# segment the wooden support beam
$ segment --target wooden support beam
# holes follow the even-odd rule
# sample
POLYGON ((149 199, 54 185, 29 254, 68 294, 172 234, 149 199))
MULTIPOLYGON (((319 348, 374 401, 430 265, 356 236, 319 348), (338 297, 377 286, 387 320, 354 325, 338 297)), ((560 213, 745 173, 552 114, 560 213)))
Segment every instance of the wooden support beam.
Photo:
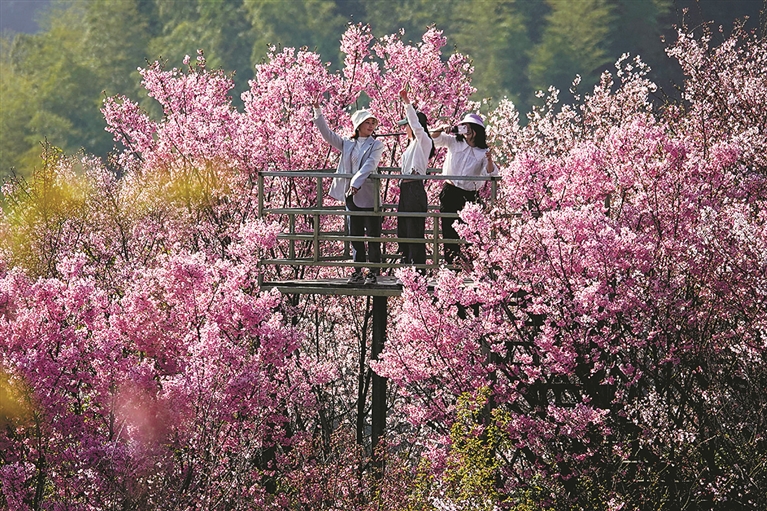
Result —
MULTIPOLYGON (((387 407, 386 396, 387 379, 378 375, 374 372, 372 376, 372 389, 371 396, 372 400, 371 411, 371 441, 374 466, 379 474, 382 467, 382 462, 376 454, 376 449, 385 432, 387 407)), ((387 315, 387 296, 373 296, 373 314, 371 360, 377 360, 384 349, 386 337, 387 315)))

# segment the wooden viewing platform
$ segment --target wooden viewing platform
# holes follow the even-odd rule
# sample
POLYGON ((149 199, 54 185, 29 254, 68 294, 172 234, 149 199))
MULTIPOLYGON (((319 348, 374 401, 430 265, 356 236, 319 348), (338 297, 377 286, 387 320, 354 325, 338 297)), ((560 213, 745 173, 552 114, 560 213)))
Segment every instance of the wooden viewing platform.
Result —
MULTIPOLYGON (((275 172, 263 172, 258 174, 258 217, 279 219, 288 229, 278 235, 284 257, 263 258, 260 262, 261 266, 300 268, 305 267, 321 267, 345 269, 358 268, 379 268, 382 274, 375 285, 347 284, 347 278, 293 279, 273 281, 259 281, 260 287, 270 289, 276 288, 284 295, 299 295, 367 296, 372 298, 371 359, 377 361, 385 346, 388 312, 387 297, 402 295, 402 286, 394 276, 383 274, 398 268, 409 266, 425 271, 436 271, 445 265, 441 246, 446 242, 441 233, 440 218, 458 218, 457 214, 439 212, 437 205, 428 205, 426 213, 396 211, 397 205, 380 201, 383 183, 385 197, 390 181, 403 179, 398 168, 379 168, 377 173, 370 175, 376 189, 373 211, 354 212, 346 211, 343 205, 324 206, 324 181, 338 177, 352 178, 352 174, 336 174, 334 170, 275 172), (354 215, 371 216, 403 218, 426 218, 426 235, 424 239, 398 238, 392 229, 382 229, 382 235, 378 238, 349 236, 343 228, 346 217, 354 215), (303 208, 278 208, 265 206, 268 198, 281 181, 294 179, 314 180, 316 192, 314 203, 303 208), (351 259, 350 241, 381 241, 382 257, 380 263, 356 263, 351 259), (427 262, 420 265, 402 264, 400 254, 387 251, 389 244, 401 242, 426 244, 427 262), (323 220, 327 217, 336 218, 335 224, 343 226, 339 230, 323 231, 323 220)), ((378 469, 382 461, 376 459, 375 449, 385 430, 386 418, 386 379, 373 372, 371 390, 371 454, 378 469)), ((490 181, 489 201, 491 208, 496 199, 498 177, 461 177, 462 180, 490 181)), ((443 181, 450 178, 441 175, 439 170, 430 168, 426 176, 408 175, 406 179, 421 179, 427 181, 443 181)), ((358 425, 362 422, 363 408, 359 407, 358 425)), ((449 239, 449 243, 465 243, 465 241, 449 239)), ((362 443, 359 426, 357 442, 362 443)), ((289 190, 295 189, 291 182, 289 190)), ((433 291, 433 282, 428 287, 433 291)))
MULTIPOLYGON (((278 240, 287 241, 287 247, 283 246, 284 255, 260 260, 261 266, 302 267, 321 267, 345 269, 360 268, 379 268, 383 274, 397 268, 410 266, 426 271, 435 271, 446 265, 442 253, 442 246, 446 241, 442 236, 440 222, 442 218, 458 218, 457 213, 439 213, 439 205, 429 204, 425 213, 396 211, 397 204, 380 202, 382 188, 388 191, 389 181, 402 179, 398 168, 379 168, 379 172, 370 175, 376 189, 373 211, 348 211, 333 199, 334 205, 327 206, 323 203, 325 195, 323 182, 338 177, 352 178, 352 174, 336 174, 334 170, 262 172, 258 177, 258 217, 281 219, 286 226, 286 231, 279 234, 278 240), (383 229, 380 237, 369 237, 349 236, 343 228, 346 216, 378 216, 383 220, 387 218, 426 218, 426 238, 397 238, 396 229, 383 229), (280 180, 314 180, 316 193, 314 203, 305 207, 278 208, 265 206, 270 191, 280 180), (380 263, 356 263, 351 258, 351 241, 382 242, 382 259, 380 263), (393 243, 420 243, 426 245, 427 257, 426 264, 416 265, 402 263, 400 254, 388 250, 393 243), (341 227, 336 230, 323 230, 323 221, 328 217, 338 218, 341 227)), ((365 293, 346 283, 345 278, 316 280, 260 282, 265 286, 294 291, 298 294, 306 294, 315 288, 319 294, 334 294, 353 295, 394 296, 399 294, 392 282, 384 276, 379 284, 360 288, 369 292, 365 293)), ((490 182, 488 202, 492 208, 496 199, 498 178, 490 176, 460 178, 464 180, 490 182)), ((426 176, 407 175, 407 179, 420 179, 427 182, 448 180, 450 176, 442 176, 440 169, 429 169, 426 176)), ((465 240, 447 239, 449 243, 465 244, 465 240)))

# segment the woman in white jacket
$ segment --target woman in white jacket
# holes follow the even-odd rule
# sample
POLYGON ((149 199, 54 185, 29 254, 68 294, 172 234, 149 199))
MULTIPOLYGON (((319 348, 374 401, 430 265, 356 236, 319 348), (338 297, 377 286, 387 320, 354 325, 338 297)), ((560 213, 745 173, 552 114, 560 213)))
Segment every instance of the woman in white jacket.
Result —
MULTIPOLYGON (((373 211, 376 189, 372 180, 367 177, 377 169, 384 149, 383 143, 371 136, 379 122, 369 110, 357 110, 351 117, 355 133, 350 137, 343 137, 330 130, 323 115, 318 102, 314 102, 314 121, 324 140, 341 153, 337 174, 351 174, 352 178, 338 177, 334 178, 328 195, 345 203, 347 211, 373 211)), ((347 228, 349 236, 358 236, 381 237, 381 218, 376 216, 351 216, 347 216, 347 228)), ((363 276, 361 268, 356 267, 347 282, 351 284, 375 284, 381 268, 371 268, 367 276, 363 276)), ((352 241, 353 260, 358 263, 367 261, 364 241, 352 241)), ((369 262, 381 263, 381 253, 380 242, 368 242, 369 262)))
MULTIPOLYGON (((405 106, 406 118, 397 123, 406 127, 409 143, 402 156, 401 169, 403 176, 400 186, 400 196, 397 212, 418 212, 425 213, 427 209, 427 197, 422 179, 415 179, 406 177, 414 175, 422 176, 426 174, 429 159, 434 155, 434 144, 429 134, 426 115, 415 110, 408 96, 407 92, 404 88, 399 94, 405 106)), ((423 239, 425 235, 425 217, 414 218, 402 216, 398 218, 397 234, 399 238, 416 238, 423 239)), ((425 264, 426 258, 425 243, 400 243, 399 248, 403 255, 403 262, 407 264, 425 264)), ((419 269, 420 273, 425 273, 425 269, 419 269)))

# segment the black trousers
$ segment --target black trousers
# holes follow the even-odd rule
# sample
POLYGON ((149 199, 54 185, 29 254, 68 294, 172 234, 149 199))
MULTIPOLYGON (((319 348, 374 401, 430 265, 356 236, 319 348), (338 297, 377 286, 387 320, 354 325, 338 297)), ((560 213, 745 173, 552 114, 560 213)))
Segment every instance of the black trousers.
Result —
MULTIPOLYGON (((445 213, 457 213, 463 209, 467 202, 476 202, 478 194, 477 191, 464 190, 449 183, 445 182, 439 197, 440 203, 440 212, 445 213)), ((447 218, 442 218, 441 221, 443 239, 458 239, 459 237, 453 226, 454 222, 459 221, 461 219, 447 218)), ((444 251, 445 261, 449 264, 453 264, 460 256, 460 245, 456 243, 446 243, 444 245, 444 251)))
MULTIPOLYGON (((424 186, 424 181, 420 180, 400 182, 400 197, 397 212, 427 212, 427 197, 424 186)), ((414 218, 398 217, 397 234, 398 238, 418 238, 423 239, 425 235, 425 218, 414 218)), ((403 255, 403 262, 407 264, 425 264, 426 258, 425 243, 399 243, 399 250, 403 255)))
MULTIPOLYGON (((358 236, 381 237, 381 218, 376 216, 355 216, 347 216, 347 231, 350 236, 358 236)), ((365 242, 361 241, 351 241, 354 262, 367 262, 365 242)), ((380 242, 372 242, 368 242, 369 254, 369 262, 381 263, 381 246, 380 242)), ((353 196, 349 195, 345 201, 347 211, 373 211, 373 208, 361 208, 355 205, 353 200, 353 196)), ((370 272, 376 275, 380 273, 380 268, 371 268, 370 272)))

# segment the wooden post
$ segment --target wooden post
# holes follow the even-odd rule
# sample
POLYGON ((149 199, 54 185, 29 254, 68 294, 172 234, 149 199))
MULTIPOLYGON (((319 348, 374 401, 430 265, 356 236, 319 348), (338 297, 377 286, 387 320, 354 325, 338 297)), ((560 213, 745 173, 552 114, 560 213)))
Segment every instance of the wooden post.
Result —
POLYGON ((433 228, 433 243, 432 266, 435 271, 439 269, 440 255, 439 236, 440 238, 440 220, 439 216, 432 216, 433 228))
POLYGON ((257 194, 258 200, 258 217, 263 219, 264 201, 264 175, 260 172, 258 173, 257 182, 258 190, 257 194))
MULTIPOLYGON (((259 219, 263 219, 264 201, 264 177, 260 171, 257 178, 257 213, 259 219)), ((260 288, 263 284, 263 271, 258 271, 258 284, 260 288)))
MULTIPOLYGON (((318 213, 313 216, 313 261, 318 262, 320 259, 320 254, 319 239, 321 228, 321 219, 318 213)), ((317 199, 315 207, 318 211, 322 209, 323 205, 323 197, 322 178, 318 177, 316 181, 316 187, 317 199)))
MULTIPOLYGON (((372 376, 371 435, 372 453, 375 466, 379 474, 383 464, 378 458, 375 451, 381 438, 384 434, 386 422, 386 392, 387 380, 374 372, 372 376)), ((386 335, 387 313, 387 296, 373 296, 373 314, 371 360, 378 360, 384 348, 386 335)))

